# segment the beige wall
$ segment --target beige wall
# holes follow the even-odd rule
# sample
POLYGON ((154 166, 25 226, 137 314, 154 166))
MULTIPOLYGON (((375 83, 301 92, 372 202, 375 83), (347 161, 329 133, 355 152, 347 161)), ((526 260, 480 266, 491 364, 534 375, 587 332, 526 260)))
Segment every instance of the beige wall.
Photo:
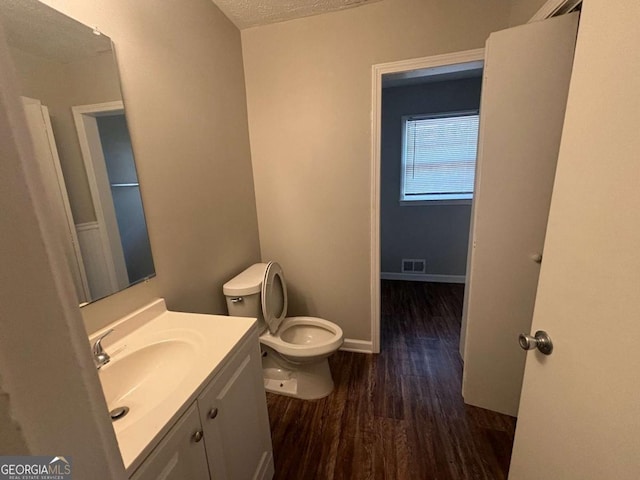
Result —
POLYGON ((119 81, 113 58, 110 52, 97 56, 65 64, 66 83, 60 103, 56 104, 50 109, 51 119, 65 177, 70 180, 67 185, 69 192, 75 223, 94 222, 96 218, 92 200, 71 108, 71 106, 92 104, 112 101, 121 100, 119 81))
POLYGON ((108 53, 68 63, 63 63, 44 58, 13 48, 11 54, 21 83, 20 88, 22 95, 40 100, 48 107, 74 219, 75 224, 97 221, 71 108, 77 105, 83 105, 121 100, 119 81, 112 54, 108 53))
POLYGON ((157 274, 157 279, 84 308, 83 314, 90 330, 103 323, 127 312, 156 295, 164 296, 170 309, 200 312, 227 313, 221 284, 260 257, 249 147, 240 33, 209 0, 171 2, 112 0, 47 0, 46 3, 88 25, 96 26, 114 41, 119 64, 125 105, 137 164, 157 274))
POLYGON ((262 255, 263 260, 277 260, 283 265, 291 290, 290 313, 322 316, 339 324, 350 339, 370 340, 370 254, 371 68, 373 64, 483 47, 489 32, 507 27, 509 11, 507 0, 486 0, 477 2, 422 0, 388 0, 345 11, 244 30, 242 34, 253 163, 262 255))
POLYGON ((530 18, 545 4, 547 0, 511 0, 511 8, 509 20, 509 26, 515 26, 527 23, 530 18))

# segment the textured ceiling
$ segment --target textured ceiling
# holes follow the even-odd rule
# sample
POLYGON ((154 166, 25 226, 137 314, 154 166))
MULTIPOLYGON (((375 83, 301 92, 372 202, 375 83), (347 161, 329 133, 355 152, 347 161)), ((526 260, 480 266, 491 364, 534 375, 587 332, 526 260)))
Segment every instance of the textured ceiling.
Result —
POLYGON ((0 20, 3 24, 9 45, 23 51, 45 58, 60 62, 67 63, 111 50, 111 43, 109 38, 103 35, 94 35, 90 28, 35 0, 0 0, 0 20))
POLYGON ((381 0, 212 0, 234 24, 240 29, 273 23, 350 8, 376 2, 381 0))

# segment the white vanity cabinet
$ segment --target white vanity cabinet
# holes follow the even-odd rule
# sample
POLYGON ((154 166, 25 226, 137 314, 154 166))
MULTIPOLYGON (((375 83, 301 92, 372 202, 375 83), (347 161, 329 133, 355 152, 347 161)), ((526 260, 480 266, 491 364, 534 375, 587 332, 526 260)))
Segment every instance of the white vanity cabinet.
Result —
POLYGON ((205 449, 197 406, 193 404, 171 429, 131 478, 131 480, 210 480, 209 472, 206 459, 205 449))
POLYGON ((242 348, 236 353, 228 366, 213 380, 198 398, 197 402, 203 429, 211 479, 220 480, 264 479, 273 477, 272 450, 264 386, 262 376, 260 350, 257 341, 242 348))
POLYGON ((274 473, 272 450, 265 393, 263 385, 260 352, 257 336, 255 333, 238 345, 216 375, 201 391, 197 399, 180 418, 134 473, 130 480, 231 480, 270 480, 274 473))

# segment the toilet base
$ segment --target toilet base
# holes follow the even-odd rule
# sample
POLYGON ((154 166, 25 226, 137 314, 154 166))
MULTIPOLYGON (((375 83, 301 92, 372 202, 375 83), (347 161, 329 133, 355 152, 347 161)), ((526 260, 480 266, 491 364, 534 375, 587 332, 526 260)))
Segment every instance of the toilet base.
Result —
POLYGON ((262 364, 265 390, 272 393, 308 400, 320 399, 327 396, 333 391, 334 385, 327 358, 313 363, 299 364, 293 364, 284 359, 274 350, 269 347, 262 345, 263 353, 262 364))

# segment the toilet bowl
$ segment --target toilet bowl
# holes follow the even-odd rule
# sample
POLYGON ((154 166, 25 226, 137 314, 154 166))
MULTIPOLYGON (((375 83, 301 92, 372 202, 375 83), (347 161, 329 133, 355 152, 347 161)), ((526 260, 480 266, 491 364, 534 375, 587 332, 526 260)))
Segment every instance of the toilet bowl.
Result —
POLYGON ((290 362, 299 364, 310 363, 327 358, 337 350, 343 343, 342 329, 331 322, 316 317, 287 317, 281 324, 276 335, 266 332, 260 336, 261 343, 270 347, 290 362))
POLYGON ((265 389, 271 392, 303 399, 315 399, 322 398, 330 394, 334 386, 328 363, 328 357, 340 348, 343 342, 343 332, 339 326, 331 322, 320 318, 303 316, 295 317, 286 317, 288 301, 286 285, 282 269, 277 262, 255 264, 224 284, 223 291, 226 297, 229 314, 233 316, 257 317, 260 327, 260 341, 263 354, 263 373, 265 389))

